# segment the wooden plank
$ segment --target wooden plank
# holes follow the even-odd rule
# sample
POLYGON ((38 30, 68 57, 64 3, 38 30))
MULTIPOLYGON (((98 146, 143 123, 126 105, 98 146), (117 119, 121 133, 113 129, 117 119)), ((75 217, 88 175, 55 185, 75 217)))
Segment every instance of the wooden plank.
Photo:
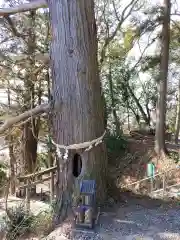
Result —
POLYGON ((86 233, 93 234, 96 232, 93 230, 88 229, 84 230, 86 229, 82 229, 78 228, 80 229, 75 228, 71 230, 75 233, 83 233, 88 234, 86 233))
POLYGON ((100 207, 98 207, 98 210, 97 215, 95 221, 96 226, 97 225, 100 217, 101 211, 100 212, 100 207))
MULTIPOLYGON (((122 187, 120 188, 126 188, 130 186, 132 186, 139 183, 143 182, 149 179, 151 179, 151 177, 146 177, 142 179, 132 183, 120 186, 122 187)), ((170 171, 174 171, 177 170, 175 171, 179 170, 179 165, 176 165, 176 168, 172 168, 162 172, 154 175, 154 178, 158 176, 160 176, 164 174, 165 173, 172 172, 170 171)))
POLYGON ((42 183, 51 179, 51 176, 45 178, 44 179, 32 182, 28 184, 25 184, 18 187, 20 188, 26 188, 31 187, 40 183, 42 183))
POLYGON ((51 203, 53 203, 54 197, 54 191, 55 193, 54 184, 54 174, 52 171, 50 174, 50 199, 51 203))
MULTIPOLYGON (((34 57, 36 61, 40 61, 46 64, 48 63, 50 59, 49 54, 50 53, 44 53, 44 54, 42 53, 38 53, 34 55, 34 57)), ((10 58, 13 62, 14 61, 18 63, 28 60, 29 56, 26 54, 19 54, 21 55, 14 56, 10 58)))
MULTIPOLYGON (((166 189, 170 189, 171 187, 180 186, 180 183, 177 183, 166 187, 166 189)), ((164 188, 159 189, 152 192, 155 193, 165 190, 164 189, 164 188)))
POLYGON ((42 171, 37 172, 23 176, 20 176, 16 178, 21 181, 22 181, 29 178, 35 178, 35 177, 44 175, 49 173, 54 172, 57 170, 57 166, 55 166, 50 168, 49 168, 42 171))
POLYGON ((163 179, 163 199, 165 194, 166 188, 166 174, 164 172, 163 179))

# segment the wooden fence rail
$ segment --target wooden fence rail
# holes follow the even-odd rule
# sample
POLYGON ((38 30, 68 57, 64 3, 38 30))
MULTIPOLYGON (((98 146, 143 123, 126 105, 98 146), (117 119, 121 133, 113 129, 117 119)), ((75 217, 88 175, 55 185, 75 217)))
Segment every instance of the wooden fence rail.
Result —
MULTIPOLYGON (((132 183, 121 186, 122 188, 126 188, 130 186, 132 186, 145 181, 148 180, 149 180, 153 177, 146 177, 142 179, 132 183)), ((166 171, 164 171, 160 173, 156 174, 153 176, 154 178, 158 176, 160 176, 172 171, 179 170, 180 170, 180 166, 178 165, 177 164, 176 168, 172 168, 166 171)))
POLYGON ((53 166, 55 167, 50 167, 50 168, 37 172, 36 172, 22 176, 18 176, 17 179, 21 181, 31 178, 39 177, 49 173, 54 172, 57 170, 57 166, 53 166))
MULTIPOLYGON (((57 168, 57 166, 55 166, 47 169, 29 174, 22 176, 18 176, 17 179, 19 182, 18 186, 16 186, 20 189, 20 193, 22 189, 25 190, 25 196, 26 206, 27 210, 30 210, 30 197, 31 199, 30 192, 32 187, 44 182, 50 180, 50 201, 52 202, 54 198, 54 178, 56 174, 57 168), (49 176, 45 177, 46 178, 38 179, 38 178, 47 174, 51 174, 49 176)), ((20 194, 21 196, 21 193, 20 194)))

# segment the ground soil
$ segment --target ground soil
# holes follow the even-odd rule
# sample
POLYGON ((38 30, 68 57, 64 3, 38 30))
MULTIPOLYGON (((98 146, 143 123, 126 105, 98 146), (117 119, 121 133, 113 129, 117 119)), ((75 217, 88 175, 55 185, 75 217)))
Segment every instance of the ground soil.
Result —
MULTIPOLYGON (((116 186, 118 190, 118 192, 122 190, 122 187, 131 190, 135 191, 136 193, 147 194, 150 188, 150 180, 144 181, 144 182, 131 185, 133 183, 147 177, 147 163, 151 162, 155 164, 155 173, 157 174, 165 171, 169 171, 170 169, 174 169, 173 171, 167 172, 166 177, 167 184, 171 185, 180 182, 180 171, 176 169, 177 164, 173 158, 167 155, 166 159, 159 159, 156 155, 154 151, 154 136, 152 136, 137 134, 139 135, 126 136, 128 143, 127 145, 128 147, 127 151, 124 154, 117 157, 110 161, 110 177, 112 177, 112 182, 116 182, 116 186)), ((176 145, 171 142, 166 141, 166 146, 170 154, 176 154, 177 157, 180 147, 180 145, 176 145)), ((162 176, 157 176, 155 180, 157 184, 157 188, 161 187, 163 181, 162 176)), ((113 192, 112 196, 117 194, 113 192)))
MULTIPOLYGON (((100 240, 136 240, 140 239, 147 240, 166 240, 170 239, 175 240, 180 240, 180 209, 178 205, 173 203, 172 204, 168 203, 168 204, 160 200, 144 199, 139 199, 131 194, 131 196, 126 194, 128 201, 124 204, 117 204, 112 207, 104 209, 101 213, 99 223, 95 228, 94 232, 88 231, 79 232, 75 232, 72 239, 77 240, 89 239, 100 240)), ((57 239, 58 240, 63 240, 68 239, 62 233, 63 226, 60 226, 48 236, 47 240, 57 239)))

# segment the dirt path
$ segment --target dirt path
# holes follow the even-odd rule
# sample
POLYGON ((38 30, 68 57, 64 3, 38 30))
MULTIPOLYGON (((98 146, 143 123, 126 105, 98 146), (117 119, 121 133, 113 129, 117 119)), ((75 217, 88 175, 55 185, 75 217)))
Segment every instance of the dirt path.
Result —
MULTIPOLYGON (((160 200, 153 200, 149 198, 145 199, 134 199, 129 195, 127 203, 117 205, 102 211, 99 221, 99 225, 95 229, 94 233, 90 232, 76 233, 73 239, 76 240, 141 240, 180 240, 180 207, 176 205, 172 206, 165 204, 160 200)), ((68 240, 64 236, 63 238, 61 228, 58 228, 48 236, 45 240, 68 240)), ((47 208, 47 206, 42 206, 42 203, 32 203, 34 212, 37 213, 41 205, 42 208, 47 208)))
MULTIPOLYGON (((131 200, 130 203, 123 206, 114 207, 105 212, 102 212, 100 219, 100 224, 96 228, 94 233, 86 232, 80 233, 76 233, 73 240, 180 240, 180 207, 168 207, 167 205, 161 206, 152 205, 148 207, 149 202, 145 202, 144 207, 136 202, 132 204, 131 200)), ((46 240, 64 240, 67 238, 61 237, 61 232, 60 228, 53 232, 46 240)))
POLYGON ((180 209, 170 209, 154 208, 150 209, 137 205, 129 206, 120 208, 116 212, 104 214, 101 217, 101 225, 99 231, 101 237, 105 240, 111 239, 118 240, 136 240, 140 239, 153 240, 167 239, 178 240, 180 239, 180 209))

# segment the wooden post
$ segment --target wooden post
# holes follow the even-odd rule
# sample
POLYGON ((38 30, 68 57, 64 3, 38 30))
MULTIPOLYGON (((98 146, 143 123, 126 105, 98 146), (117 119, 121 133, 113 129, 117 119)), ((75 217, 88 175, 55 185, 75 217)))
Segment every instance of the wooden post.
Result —
POLYGON ((43 200, 43 189, 41 188, 40 196, 41 200, 42 202, 43 200))
POLYGON ((30 210, 30 189, 29 184, 30 186, 30 181, 28 178, 26 181, 27 186, 26 189, 26 199, 25 197, 26 211, 29 212, 30 210))
POLYGON ((164 199, 164 195, 166 190, 166 174, 164 172, 163 177, 163 197, 164 199))
MULTIPOLYGON (((11 134, 12 130, 13 129, 9 129, 9 135, 7 140, 8 140, 9 153, 10 173, 10 179, 11 177, 10 186, 10 194, 13 195, 15 194, 16 187, 15 184, 15 162, 16 162, 15 160, 13 148, 13 135, 11 134)), ((10 112, 11 102, 11 97, 10 84, 8 80, 7 92, 8 96, 7 95, 8 99, 8 109, 10 112)))
POLYGON ((50 175, 51 179, 50 177, 50 202, 52 203, 54 199, 54 172, 51 172, 50 175))
POLYGON ((151 194, 154 188, 154 180, 152 176, 150 180, 151 188, 150 187, 151 190, 151 194))
MULTIPOLYGON (((55 191, 54 186, 54 171, 51 171, 50 174, 50 178, 51 176, 50 181, 50 202, 52 203, 54 199, 54 189, 55 191)), ((52 149, 49 149, 48 156, 49 154, 49 159, 50 167, 53 167, 53 162, 52 149)))

